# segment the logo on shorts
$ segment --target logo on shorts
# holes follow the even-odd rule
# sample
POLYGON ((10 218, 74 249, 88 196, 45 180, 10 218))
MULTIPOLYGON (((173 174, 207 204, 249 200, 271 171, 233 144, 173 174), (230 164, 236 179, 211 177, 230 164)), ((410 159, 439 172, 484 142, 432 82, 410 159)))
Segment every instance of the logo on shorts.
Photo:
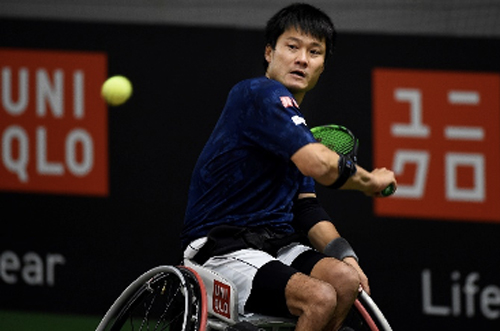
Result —
POLYGON ((213 309, 215 313, 223 316, 229 319, 231 318, 230 303, 230 290, 231 292, 230 286, 221 282, 214 280, 213 294, 212 296, 213 300, 212 305, 213 303, 213 309))

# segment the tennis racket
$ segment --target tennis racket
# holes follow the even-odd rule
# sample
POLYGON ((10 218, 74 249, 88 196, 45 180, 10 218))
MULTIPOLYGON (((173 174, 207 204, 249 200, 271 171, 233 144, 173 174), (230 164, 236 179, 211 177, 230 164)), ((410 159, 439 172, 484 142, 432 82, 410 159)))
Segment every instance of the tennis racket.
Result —
MULTIPOLYGON (((318 126, 311 128, 311 132, 316 140, 335 152, 348 156, 357 164, 357 153, 359 141, 350 130, 343 126, 331 124, 329 125, 318 126)), ((395 186, 391 184, 380 193, 383 197, 389 196, 395 193, 395 186)))

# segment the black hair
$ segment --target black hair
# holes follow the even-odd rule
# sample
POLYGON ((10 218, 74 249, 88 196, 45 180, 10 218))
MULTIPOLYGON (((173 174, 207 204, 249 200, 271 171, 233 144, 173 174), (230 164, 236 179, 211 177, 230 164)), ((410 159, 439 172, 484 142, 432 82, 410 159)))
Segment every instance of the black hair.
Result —
MULTIPOLYGON (((330 18, 321 10, 308 4, 300 3, 296 3, 282 9, 269 19, 266 26, 265 35, 266 46, 269 45, 274 49, 278 39, 286 30, 292 27, 319 40, 324 40, 326 45, 326 51, 325 62, 333 53, 334 45, 336 37, 336 33, 334 25, 330 18)), ((267 61, 264 66, 267 67, 267 61)))

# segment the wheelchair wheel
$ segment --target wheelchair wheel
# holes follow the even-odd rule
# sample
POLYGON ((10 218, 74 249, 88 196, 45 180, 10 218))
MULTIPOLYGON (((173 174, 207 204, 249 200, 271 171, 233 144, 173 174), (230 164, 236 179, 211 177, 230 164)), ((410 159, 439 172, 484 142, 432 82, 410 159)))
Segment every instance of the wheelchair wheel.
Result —
POLYGON ((393 330, 383 314, 370 296, 366 292, 362 291, 360 293, 344 323, 344 325, 356 331, 391 331, 393 330))
POLYGON ((196 274, 185 268, 178 268, 171 266, 160 266, 149 271, 142 275, 125 289, 108 311, 96 331, 157 330, 180 331, 205 331, 206 323, 206 302, 205 293, 196 274))
POLYGON ((179 266, 179 270, 181 271, 185 278, 189 287, 190 287, 192 291, 191 306, 191 318, 193 321, 193 327, 189 330, 198 331, 205 331, 207 328, 208 306, 206 293, 206 289, 203 282, 201 278, 197 272, 188 267, 183 266, 179 266))

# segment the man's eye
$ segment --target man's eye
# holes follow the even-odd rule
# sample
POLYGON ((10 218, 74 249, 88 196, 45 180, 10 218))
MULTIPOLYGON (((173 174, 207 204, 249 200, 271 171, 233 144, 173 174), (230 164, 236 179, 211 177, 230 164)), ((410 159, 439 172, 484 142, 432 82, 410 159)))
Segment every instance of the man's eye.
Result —
POLYGON ((288 48, 292 50, 294 50, 298 48, 296 45, 288 45, 288 48))

